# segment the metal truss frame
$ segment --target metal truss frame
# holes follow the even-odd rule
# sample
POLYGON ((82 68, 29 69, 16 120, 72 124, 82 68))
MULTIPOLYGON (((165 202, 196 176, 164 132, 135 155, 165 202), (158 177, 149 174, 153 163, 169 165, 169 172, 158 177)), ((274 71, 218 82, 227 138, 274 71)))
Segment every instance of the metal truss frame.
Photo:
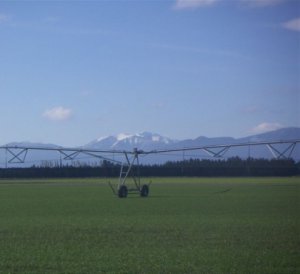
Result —
POLYGON ((29 149, 27 148, 12 148, 8 147, 7 149, 6 147, 6 153, 7 151, 10 156, 11 154, 11 158, 8 161, 8 163, 25 163, 26 157, 29 149))
POLYGON ((151 154, 158 154, 183 151, 189 151, 202 150, 210 156, 216 158, 220 158, 225 156, 225 155, 230 149, 238 147, 262 146, 265 145, 270 151, 272 155, 275 159, 286 159, 290 158, 297 144, 300 143, 300 140, 286 140, 278 141, 260 142, 238 143, 234 144, 216 145, 207 146, 191 147, 181 148, 175 149, 159 150, 155 150, 144 153, 151 154), (279 145, 283 145, 284 143, 288 146, 282 150, 274 146, 279 145))
POLYGON ((277 147, 276 149, 273 144, 267 144, 268 149, 269 149, 272 154, 274 158, 279 159, 287 159, 291 157, 292 153, 294 150, 296 146, 297 142, 293 142, 289 144, 288 147, 283 150, 284 151, 279 151, 277 147))
POLYGON ((0 150, 5 150, 7 156, 11 157, 5 163, 14 164, 18 163, 20 164, 25 163, 28 152, 32 150, 56 151, 60 153, 64 160, 72 160, 77 159, 78 155, 83 154, 100 159, 116 163, 120 166, 120 173, 118 183, 116 187, 114 187, 109 183, 114 193, 120 197, 126 197, 128 192, 133 193, 137 193, 144 197, 148 197, 150 183, 142 185, 140 177, 140 168, 139 156, 142 155, 161 154, 175 152, 183 152, 183 156, 186 151, 203 151, 212 157, 217 158, 224 157, 229 150, 236 147, 265 146, 267 147, 275 159, 286 159, 290 158, 297 144, 300 143, 300 139, 295 140, 287 140, 263 142, 255 142, 205 146, 193 147, 187 147, 172 149, 159 150, 143 151, 136 148, 132 151, 114 150, 99 150, 78 148, 48 147, 20 146, 0 146, 0 150), (106 154, 121 155, 125 156, 125 161, 119 161, 102 155, 108 155, 106 154), (127 188, 126 183, 129 177, 131 177, 134 183, 134 187, 129 189, 127 188), (279 149, 277 145, 286 145, 283 149, 279 149))
POLYGON ((5 150, 7 159, 7 163, 12 164, 22 164, 26 162, 26 158, 29 151, 57 151, 61 155, 63 160, 75 160, 80 154, 84 154, 92 157, 117 163, 122 165, 122 162, 100 155, 101 154, 105 154, 118 153, 116 154, 124 153, 124 151, 115 151, 93 150, 89 149, 67 148, 56 148, 44 147, 22 146, 0 146, 0 150, 5 150))

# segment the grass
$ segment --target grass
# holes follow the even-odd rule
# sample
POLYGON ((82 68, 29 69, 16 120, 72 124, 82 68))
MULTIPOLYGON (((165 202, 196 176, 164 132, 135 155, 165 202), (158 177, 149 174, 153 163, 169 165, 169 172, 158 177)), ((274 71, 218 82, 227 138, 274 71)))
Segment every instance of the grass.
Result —
POLYGON ((131 195, 125 199, 116 198, 103 179, 17 180, 0 180, 0 273, 164 273, 300 273, 299 232, 300 203, 299 199, 300 187, 300 177, 293 178, 153 178, 149 198, 141 198, 136 195, 131 195))

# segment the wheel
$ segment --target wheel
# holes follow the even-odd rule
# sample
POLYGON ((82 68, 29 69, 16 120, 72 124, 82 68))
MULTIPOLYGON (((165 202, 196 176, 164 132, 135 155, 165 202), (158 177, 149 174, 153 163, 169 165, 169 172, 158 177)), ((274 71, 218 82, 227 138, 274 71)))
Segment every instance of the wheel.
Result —
POLYGON ((140 192, 140 196, 143 197, 147 197, 149 194, 149 186, 147 185, 143 185, 140 192))
POLYGON ((126 186, 125 185, 121 185, 118 191, 118 194, 119 198, 126 198, 128 193, 128 190, 126 186))

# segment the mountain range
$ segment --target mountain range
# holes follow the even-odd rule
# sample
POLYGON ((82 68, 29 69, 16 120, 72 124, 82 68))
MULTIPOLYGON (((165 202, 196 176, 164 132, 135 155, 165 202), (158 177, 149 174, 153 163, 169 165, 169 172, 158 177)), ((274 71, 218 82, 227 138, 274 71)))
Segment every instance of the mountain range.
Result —
MULTIPOLYGON (((300 128, 294 127, 284 128, 260 134, 252 135, 243 138, 223 137, 216 137, 212 138, 201 136, 194 139, 176 140, 155 133, 147 132, 136 134, 121 134, 114 136, 109 136, 100 138, 93 141, 84 146, 84 148, 99 149, 126 150, 132 151, 135 148, 147 151, 162 149, 184 148, 214 145, 223 145, 243 143, 254 142, 277 141, 282 140, 291 140, 300 139, 300 128)), ((257 158, 271 158, 273 157, 269 149, 265 146, 258 146, 256 147, 243 147, 230 149, 224 156, 229 157, 238 156, 242 158, 252 157, 257 158)), ((179 153, 168 153, 168 155, 157 155, 147 156, 147 162, 152 163, 159 163, 171 160, 181 160, 189 157, 206 158, 210 156, 202 151, 197 152, 179 153)), ((300 144, 298 144, 292 153, 292 157, 296 160, 300 159, 300 144)), ((285 149, 286 145, 278 145, 274 146, 281 151, 285 149)))
MULTIPOLYGON (((241 138, 223 137, 219 137, 211 138, 203 136, 193 139, 178 140, 169 138, 156 133, 146 132, 135 134, 126 134, 122 133, 114 136, 107 136, 96 139, 78 148, 101 150, 122 150, 131 151, 135 148, 146 151, 165 149, 183 148, 214 145, 224 145, 241 143, 270 141, 289 140, 293 140, 300 139, 300 128, 294 127, 289 128, 283 128, 273 131, 241 138)), ((180 152, 146 156, 142 159, 142 163, 148 164, 161 163, 168 161, 173 161, 191 158, 206 158, 210 156, 202 151, 195 151, 193 152, 180 152)), ((229 157, 238 156, 242 158, 252 157, 257 158, 273 158, 270 150, 265 146, 249 146, 245 147, 231 148, 224 156, 229 157)), ((61 158, 58 152, 40 151, 31 151, 27 156, 26 161, 29 165, 42 160, 48 161, 61 158)), ((31 146, 60 148, 60 146, 51 144, 27 143, 11 143, 6 145, 23 146, 31 146)), ((300 142, 294 150, 291 156, 298 162, 300 159, 300 142)), ((0 163, 6 162, 2 151, 0 150, 0 163)), ((275 147, 282 151, 286 148, 286 145, 278 145, 275 147)), ((89 159, 81 161, 96 161, 93 159, 89 159)))
POLYGON ((147 132, 135 134, 126 134, 122 133, 115 136, 111 136, 103 137, 97 139, 85 145, 84 148, 100 149, 119 150, 127 150, 131 151, 136 148, 143 150, 151 150, 159 148, 163 148, 171 146, 181 142, 180 141, 171 139, 172 138, 165 137, 155 133, 147 132))

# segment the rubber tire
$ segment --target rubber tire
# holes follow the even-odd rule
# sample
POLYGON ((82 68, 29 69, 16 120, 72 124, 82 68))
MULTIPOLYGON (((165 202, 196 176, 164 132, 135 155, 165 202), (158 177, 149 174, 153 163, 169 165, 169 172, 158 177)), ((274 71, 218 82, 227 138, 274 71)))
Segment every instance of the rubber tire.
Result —
POLYGON ((140 192, 140 196, 143 197, 147 197, 149 194, 149 186, 147 185, 143 185, 140 192))
POLYGON ((118 197, 121 198, 126 198, 128 193, 128 190, 126 186, 125 185, 121 185, 118 191, 118 197))

